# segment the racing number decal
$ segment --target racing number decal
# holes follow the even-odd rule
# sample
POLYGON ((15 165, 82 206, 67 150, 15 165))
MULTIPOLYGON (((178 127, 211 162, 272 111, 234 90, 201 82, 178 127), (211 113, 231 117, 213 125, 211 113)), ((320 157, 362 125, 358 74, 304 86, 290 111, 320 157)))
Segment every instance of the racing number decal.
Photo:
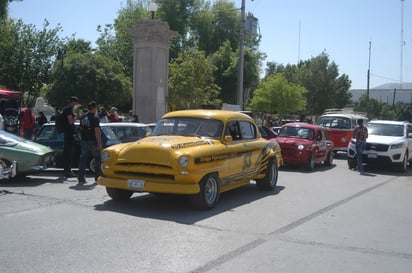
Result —
POLYGON ((250 168, 251 166, 252 153, 250 152, 248 152, 244 154, 243 163, 242 170, 246 170, 250 168))

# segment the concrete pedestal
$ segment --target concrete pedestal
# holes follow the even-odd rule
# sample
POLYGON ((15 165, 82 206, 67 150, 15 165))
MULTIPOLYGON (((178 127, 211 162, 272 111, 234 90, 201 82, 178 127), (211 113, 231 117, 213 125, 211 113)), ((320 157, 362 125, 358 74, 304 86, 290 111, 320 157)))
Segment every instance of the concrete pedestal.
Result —
POLYGON ((156 20, 138 22, 134 27, 128 30, 133 39, 134 51, 133 91, 133 111, 138 114, 140 122, 148 123, 155 122, 160 119, 163 114, 167 111, 166 97, 168 93, 168 71, 170 38, 174 36, 175 32, 170 30, 168 24, 164 22, 156 20))

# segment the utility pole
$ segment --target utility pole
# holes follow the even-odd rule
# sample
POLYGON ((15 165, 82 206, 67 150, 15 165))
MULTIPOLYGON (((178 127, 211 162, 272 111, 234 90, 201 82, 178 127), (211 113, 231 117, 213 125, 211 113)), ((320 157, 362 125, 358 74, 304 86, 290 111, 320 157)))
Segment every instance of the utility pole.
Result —
POLYGON ((369 100, 370 92, 370 68, 371 52, 371 41, 369 41, 369 61, 367 75, 367 100, 369 100))
POLYGON ((240 44, 239 53, 238 74, 238 83, 237 88, 238 86, 237 95, 237 103, 240 107, 240 110, 243 110, 243 85, 244 63, 244 42, 245 14, 245 0, 242 0, 241 9, 241 13, 240 34, 240 44))

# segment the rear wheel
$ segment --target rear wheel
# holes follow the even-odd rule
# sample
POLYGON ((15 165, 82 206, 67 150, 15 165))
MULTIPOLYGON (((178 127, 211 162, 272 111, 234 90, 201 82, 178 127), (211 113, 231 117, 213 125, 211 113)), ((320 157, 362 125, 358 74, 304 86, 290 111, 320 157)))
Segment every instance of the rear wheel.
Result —
POLYGON ((262 179, 257 179, 256 182, 256 186, 257 186, 259 190, 271 190, 275 189, 277 183, 278 177, 278 169, 274 159, 270 159, 268 163, 267 168, 265 172, 265 177, 262 179))
POLYGON ((133 193, 133 191, 121 189, 106 187, 106 191, 107 193, 113 200, 118 201, 124 201, 129 200, 133 193))
POLYGON ((214 208, 217 203, 219 199, 220 192, 219 185, 219 180, 216 174, 207 174, 200 182, 200 192, 197 194, 191 196, 191 200, 193 205, 197 208, 203 210, 209 210, 214 208))

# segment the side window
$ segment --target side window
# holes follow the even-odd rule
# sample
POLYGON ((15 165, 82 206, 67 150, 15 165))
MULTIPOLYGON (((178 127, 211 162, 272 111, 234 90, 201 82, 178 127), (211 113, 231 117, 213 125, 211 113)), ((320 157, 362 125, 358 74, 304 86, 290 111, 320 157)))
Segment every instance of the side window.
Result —
POLYGON ((256 138, 255 127, 254 125, 249 122, 245 121, 241 121, 239 122, 241 134, 242 135, 242 139, 247 140, 254 139, 256 138))
POLYGON ((241 135, 240 131, 239 122, 237 121, 231 121, 227 123, 227 126, 225 131, 225 135, 232 136, 232 138, 234 141, 239 140, 241 139, 241 135))

